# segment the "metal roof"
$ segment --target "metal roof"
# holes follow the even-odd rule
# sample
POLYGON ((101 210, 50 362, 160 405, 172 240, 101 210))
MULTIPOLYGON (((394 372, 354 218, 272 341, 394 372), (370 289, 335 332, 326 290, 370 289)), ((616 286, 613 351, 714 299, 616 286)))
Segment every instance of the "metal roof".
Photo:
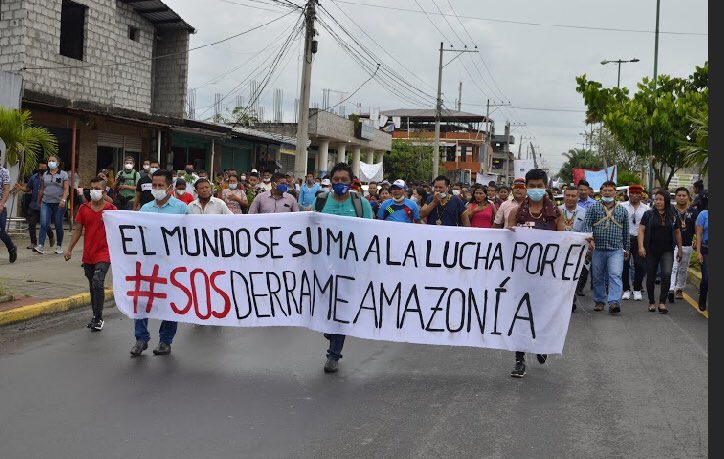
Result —
POLYGON ((186 29, 191 33, 195 33, 195 29, 187 23, 175 12, 161 0, 117 0, 130 6, 144 18, 158 28, 177 29, 186 29))
MULTIPOLYGON (((411 121, 434 121, 436 109, 398 109, 379 112, 383 115, 390 117, 395 117, 410 118, 411 121)), ((441 119, 445 121, 476 122, 486 122, 486 116, 461 111, 446 109, 441 109, 441 119)), ((369 116, 361 115, 366 118, 369 116)))

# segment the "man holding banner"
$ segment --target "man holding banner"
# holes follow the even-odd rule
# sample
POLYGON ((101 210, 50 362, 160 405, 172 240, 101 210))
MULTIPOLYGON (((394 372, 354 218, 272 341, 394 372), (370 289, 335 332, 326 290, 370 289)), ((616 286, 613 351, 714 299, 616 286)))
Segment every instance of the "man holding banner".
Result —
MULTIPOLYGON (((171 196, 173 179, 170 171, 159 169, 152 174, 152 193, 154 200, 141 207, 140 212, 149 212, 165 214, 180 214, 184 215, 188 213, 188 208, 185 203, 171 196)), ((171 351, 171 344, 176 333, 178 323, 175 321, 163 320, 159 329, 159 344, 153 351, 154 355, 168 355, 171 351)), ((134 319, 134 325, 136 342, 130 352, 132 356, 139 356, 148 346, 150 335, 147 328, 148 318, 134 319)))
MULTIPOLYGON (((532 169, 527 172, 525 177, 527 193, 527 197, 515 211, 511 212, 508 223, 509 229, 524 228, 553 231, 561 231, 565 229, 563 217, 560 209, 556 207, 554 202, 548 198, 546 191, 548 180, 546 172, 540 169, 532 169)), ((521 378, 526 375, 525 352, 516 351, 515 356, 516 362, 514 368, 511 372, 511 377, 521 378)), ((547 361, 547 354, 536 354, 537 360, 542 365, 547 361)))
MULTIPOLYGON (((374 218, 371 206, 368 200, 363 198, 359 194, 350 192, 353 179, 353 170, 347 163, 337 163, 331 171, 332 192, 324 192, 317 197, 314 204, 315 210, 324 213, 336 215, 370 219, 374 218)), ((323 334, 330 342, 327 352, 327 360, 324 366, 324 373, 333 373, 338 371, 338 361, 342 356, 341 352, 343 348, 346 335, 342 334, 328 334, 323 334)))

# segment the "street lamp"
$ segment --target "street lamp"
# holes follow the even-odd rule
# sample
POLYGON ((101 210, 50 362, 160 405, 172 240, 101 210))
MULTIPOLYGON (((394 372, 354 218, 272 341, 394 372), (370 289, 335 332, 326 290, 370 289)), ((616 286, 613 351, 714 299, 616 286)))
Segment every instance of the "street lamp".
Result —
POLYGON ((620 87, 620 78, 621 64, 624 63, 639 62, 639 59, 635 58, 634 59, 628 60, 620 60, 622 59, 614 60, 605 60, 601 61, 601 65, 605 65, 609 63, 617 63, 618 65, 618 73, 617 88, 620 87))

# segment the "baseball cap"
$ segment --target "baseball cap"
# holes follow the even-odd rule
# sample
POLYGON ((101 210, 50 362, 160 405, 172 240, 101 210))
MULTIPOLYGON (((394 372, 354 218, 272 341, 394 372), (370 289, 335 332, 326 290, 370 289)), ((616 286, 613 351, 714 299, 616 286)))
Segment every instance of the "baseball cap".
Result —
POLYGON ((406 189, 406 185, 405 181, 401 179, 398 179, 394 181, 390 186, 391 189, 406 189))
POLYGON ((324 179, 322 179, 321 184, 323 186, 331 186, 331 182, 330 179, 326 178, 324 179))
POLYGON ((635 185, 630 185, 628 190, 630 194, 631 193, 641 193, 643 192, 643 188, 641 185, 633 184, 635 185))

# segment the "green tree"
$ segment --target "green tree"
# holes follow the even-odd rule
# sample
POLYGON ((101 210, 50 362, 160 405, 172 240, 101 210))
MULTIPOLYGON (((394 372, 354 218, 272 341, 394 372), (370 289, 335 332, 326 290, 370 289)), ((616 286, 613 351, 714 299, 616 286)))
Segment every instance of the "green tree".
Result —
POLYGON ((688 166, 691 157, 681 154, 680 150, 685 140, 695 129, 691 118, 702 112, 708 112, 708 62, 702 67, 697 66, 694 73, 686 78, 673 78, 667 75, 660 75, 656 84, 647 77, 637 84, 637 92, 630 98, 628 88, 604 88, 600 83, 587 80, 585 75, 577 77, 577 92, 582 93, 587 109, 586 122, 601 122, 615 137, 625 150, 632 152, 637 156, 651 162, 656 180, 666 188, 677 169, 688 166), (649 138, 652 139, 653 153, 650 157, 649 138))
POLYGON ((563 165, 558 175, 559 179, 563 181, 563 183, 571 183, 573 180, 572 169, 576 168, 591 169, 600 169, 603 167, 603 163, 600 157, 599 157, 590 150, 577 148, 575 149, 571 149, 567 152, 563 153, 563 155, 567 160, 563 165))
POLYGON ((425 181, 429 180, 432 173, 432 155, 433 147, 430 145, 415 145, 408 141, 393 139, 391 153, 385 157, 384 166, 384 175, 389 180, 393 180, 401 178, 407 181, 425 181))
POLYGON ((6 159, 9 166, 13 166, 19 163, 20 177, 30 175, 37 166, 38 160, 57 154, 58 147, 56 138, 45 128, 32 126, 31 111, 25 110, 8 109, 0 106, 0 137, 6 145, 7 149, 6 159))
POLYGON ((700 174, 706 174, 708 171, 708 112, 703 111, 691 118, 693 125, 693 131, 687 139, 681 146, 680 151, 686 158, 687 165, 699 168, 700 174))
POLYGON ((643 181, 640 174, 627 170, 622 169, 618 171, 617 178, 617 186, 624 186, 628 185, 635 184, 643 185, 643 181))

